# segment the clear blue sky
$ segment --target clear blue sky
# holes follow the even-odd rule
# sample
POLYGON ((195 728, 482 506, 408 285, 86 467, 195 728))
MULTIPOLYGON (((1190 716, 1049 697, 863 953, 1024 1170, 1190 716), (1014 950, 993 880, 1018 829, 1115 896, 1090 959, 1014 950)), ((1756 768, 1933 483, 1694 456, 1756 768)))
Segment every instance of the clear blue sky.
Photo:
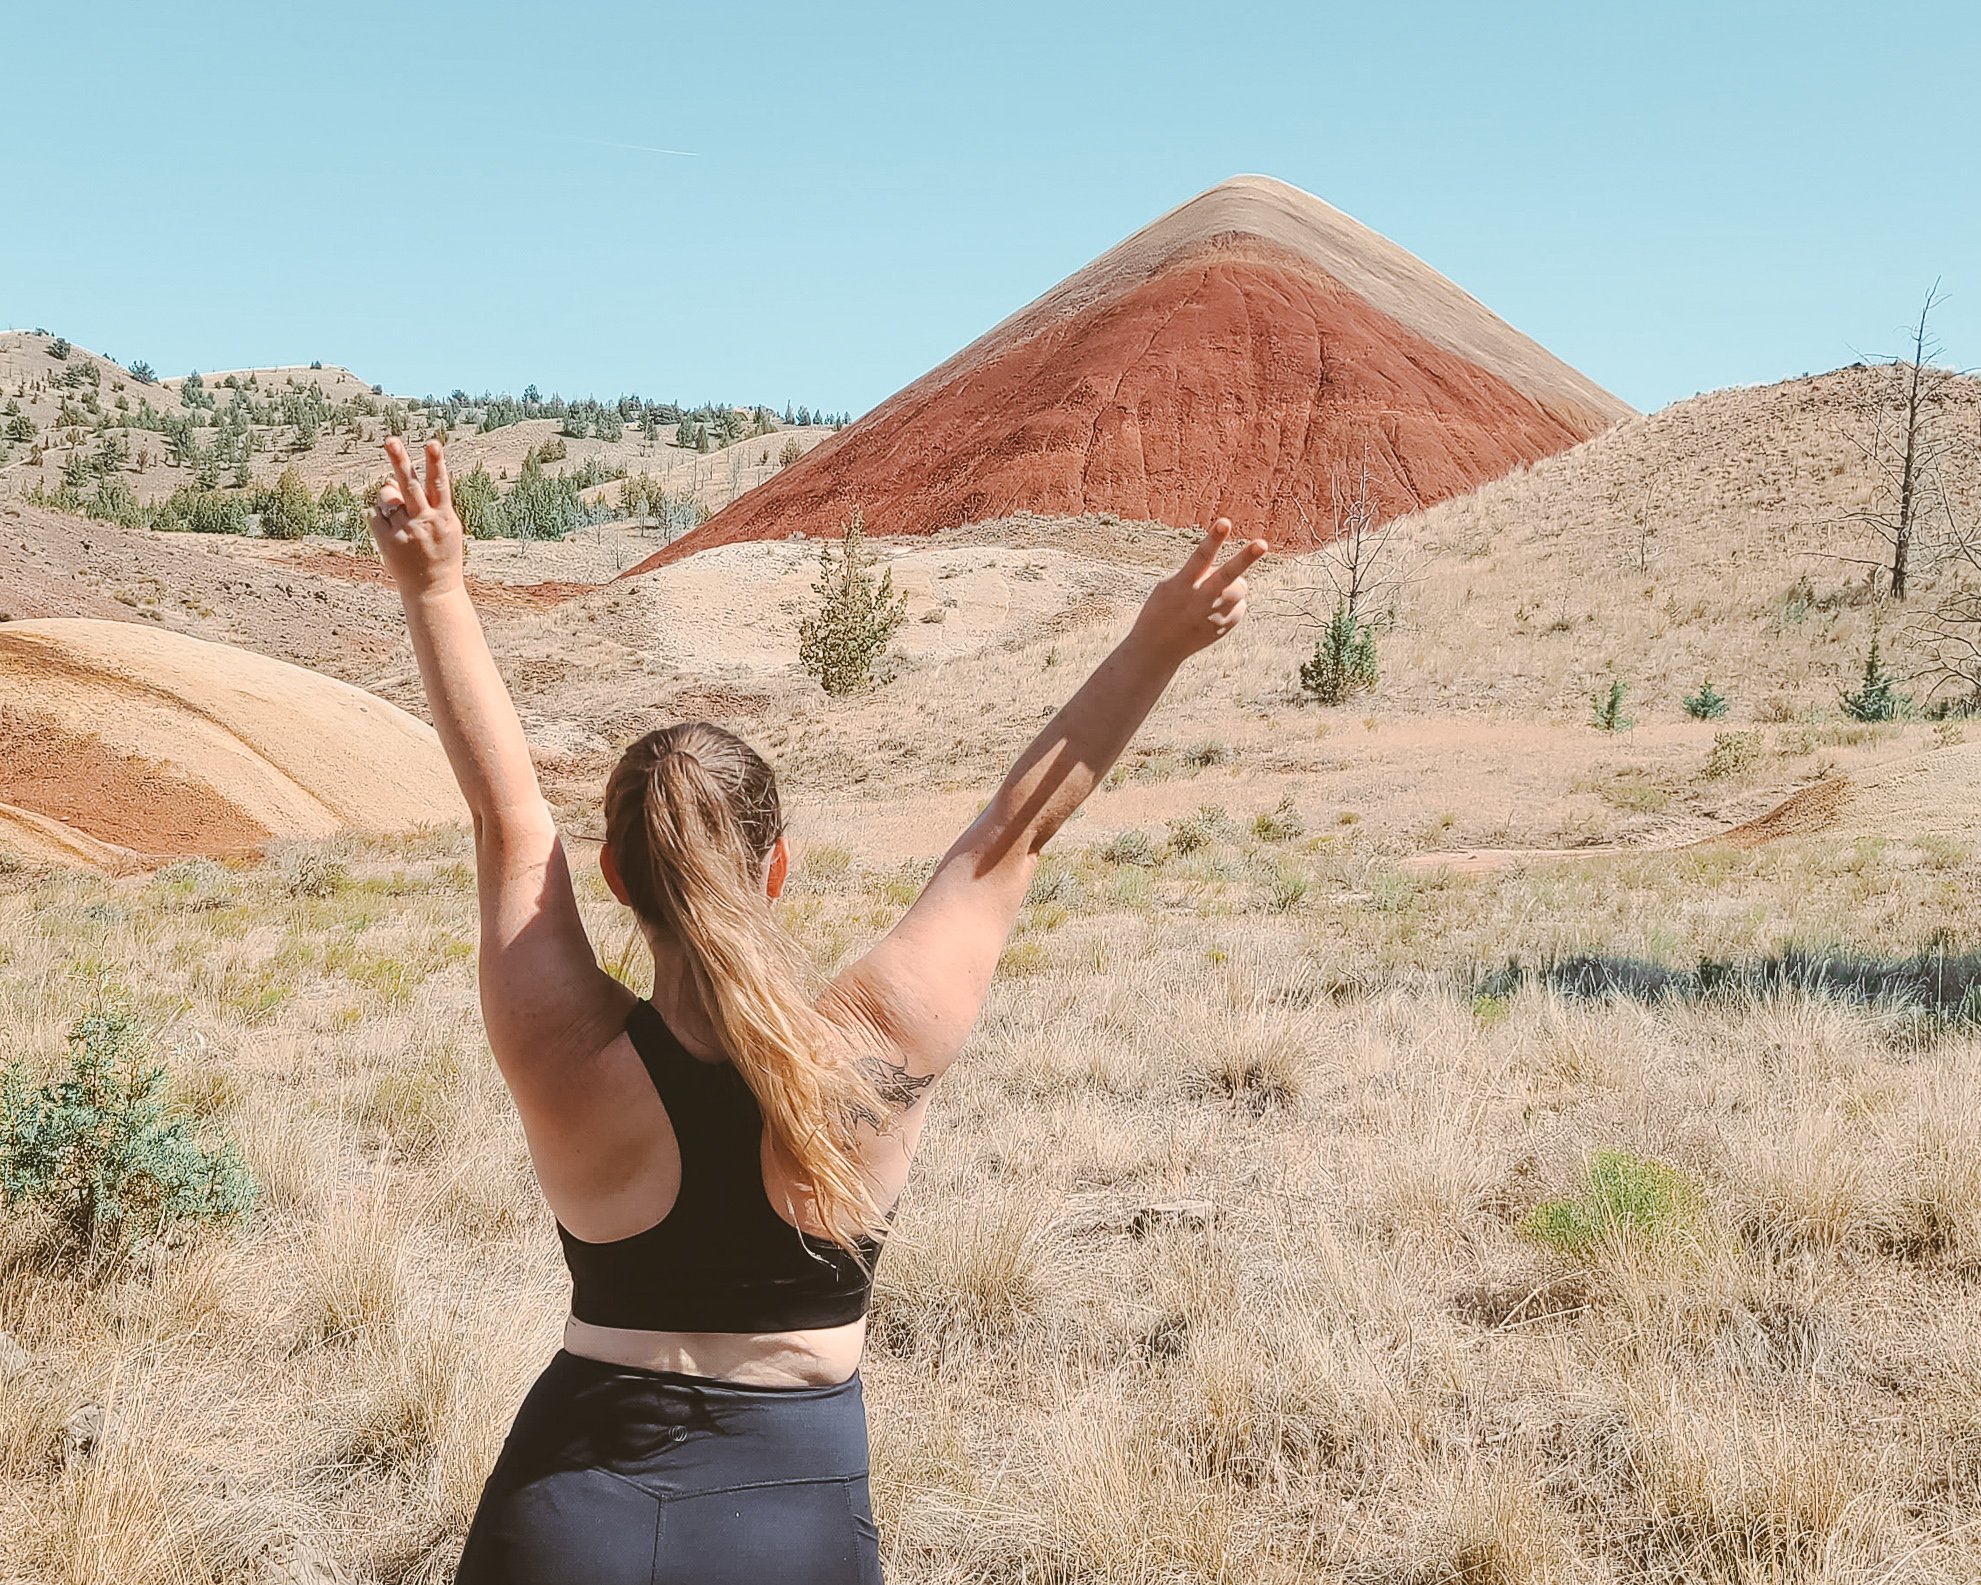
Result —
POLYGON ((410 393, 484 387, 818 404, 864 410, 1157 214, 1234 172, 1262 171, 1310 189, 1411 249, 1559 355, 1644 409, 1711 387, 1789 376, 1887 348, 1936 275, 1950 294, 1939 321, 1952 361, 1981 363, 1981 202, 1971 102, 1981 50, 1976 8, 1950 3, 1458 3, 1046 4, 634 4, 16 4, 0 13, 8 72, 8 194, 0 211, 0 325, 41 326, 162 373, 323 358, 410 393))

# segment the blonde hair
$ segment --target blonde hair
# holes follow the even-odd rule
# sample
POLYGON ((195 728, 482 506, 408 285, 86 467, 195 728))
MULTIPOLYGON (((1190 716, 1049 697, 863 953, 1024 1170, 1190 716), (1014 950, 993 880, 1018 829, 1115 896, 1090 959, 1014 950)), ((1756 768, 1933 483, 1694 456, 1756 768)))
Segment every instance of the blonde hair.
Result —
POLYGON ((825 1236, 857 1255, 861 1238, 878 1236, 886 1223, 855 1149, 854 1128, 863 1115, 877 1120, 887 1115, 873 1082, 857 1063, 850 1039, 817 1011, 816 975, 802 950, 770 912, 763 869, 784 828, 774 771, 747 743, 711 723, 696 721, 656 730, 632 744, 613 771, 604 794, 607 835, 635 913, 682 948, 701 1004, 725 1053, 752 1090, 773 1141, 797 1167, 825 1236))

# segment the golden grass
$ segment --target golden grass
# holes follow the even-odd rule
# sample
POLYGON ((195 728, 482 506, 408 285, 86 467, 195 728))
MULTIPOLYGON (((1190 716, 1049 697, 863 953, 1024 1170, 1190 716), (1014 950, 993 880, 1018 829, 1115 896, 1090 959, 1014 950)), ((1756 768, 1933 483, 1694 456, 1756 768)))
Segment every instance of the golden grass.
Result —
MULTIPOLYGON (((1955 869, 1817 844, 1431 880, 1398 876, 1381 826, 1332 827, 1308 809, 1309 838, 1268 842, 1234 819, 1180 853, 1153 822, 1154 863, 1108 865, 1078 824, 1036 890, 1017 938, 1036 960, 1001 984, 939 1104, 879 1285, 867 1366, 890 1579, 923 1582, 1958 1580, 1981 1568, 1971 1497, 1981 1470, 1981 1368, 1971 1284, 1981 1262, 1977 1039, 1877 1010, 1794 996, 1725 1004, 1579 1003, 1531 986, 1475 998, 1472 977, 1508 957, 1602 947, 1680 963, 1820 938, 1865 951, 1911 952, 1932 929, 1971 940, 1980 921, 1955 869), (1618 1234, 1569 1256, 1527 1234, 1534 1206, 1580 1193, 1599 1151, 1663 1163, 1697 1189, 1697 1227, 1675 1241, 1618 1234), (1309 880, 1295 906, 1277 909, 1258 880, 1267 859, 1309 880)), ((152 1021, 179 1095, 242 1135, 267 1199, 247 1230, 206 1233, 87 1286, 38 1251, 20 1223, 0 1261, 0 1325, 31 1351, 32 1372, 0 1388, 0 1578, 241 1580, 304 1548, 367 1580, 442 1580, 523 1384, 556 1345, 562 1277, 514 1120, 474 1032, 472 969, 444 944, 472 929, 459 838, 338 846, 345 874, 326 895, 294 895, 278 866, 232 872, 225 905, 188 908, 173 885, 19 871, 0 894, 0 1023, 8 1056, 44 1063, 102 983, 122 989, 152 1021), (95 1457, 62 1466, 61 1428, 88 1403, 103 1405, 111 1432, 95 1457), (409 994, 379 995, 361 966, 389 956, 408 966, 409 994), (281 996, 237 996, 244 975, 281 996)), ((794 883, 790 915, 828 963, 882 929, 908 872, 868 852, 858 806, 841 807, 842 840, 794 883)), ((603 890, 587 875, 584 902, 607 937, 603 890)))

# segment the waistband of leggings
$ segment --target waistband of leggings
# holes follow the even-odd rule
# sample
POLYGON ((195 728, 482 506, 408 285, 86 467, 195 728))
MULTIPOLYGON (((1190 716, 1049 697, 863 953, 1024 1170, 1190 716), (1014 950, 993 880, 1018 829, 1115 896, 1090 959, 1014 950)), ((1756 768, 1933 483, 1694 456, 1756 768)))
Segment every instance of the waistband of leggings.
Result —
POLYGON ((646 1382, 708 1398, 729 1398, 737 1401, 790 1402, 817 1401, 861 1394, 863 1385, 859 1368, 842 1381, 823 1384, 789 1385, 760 1384, 670 1370, 651 1369, 598 1360, 559 1347, 550 1366, 562 1374, 600 1381, 618 1379, 633 1382, 646 1382))

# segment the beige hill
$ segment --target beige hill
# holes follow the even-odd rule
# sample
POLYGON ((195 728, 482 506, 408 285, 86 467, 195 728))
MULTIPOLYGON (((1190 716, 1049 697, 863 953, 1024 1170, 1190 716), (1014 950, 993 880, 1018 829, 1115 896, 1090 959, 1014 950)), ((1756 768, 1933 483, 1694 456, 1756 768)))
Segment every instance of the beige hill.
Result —
POLYGON ((462 819, 464 812, 433 731, 395 706, 351 686, 269 657, 135 623, 54 618, 0 627, 0 845, 33 857, 110 866, 189 854, 238 855, 255 851, 273 837, 323 837, 344 829, 399 831, 462 819))
MULTIPOLYGON (((184 375, 147 383, 110 358, 76 345, 56 358, 51 337, 29 330, 0 332, 0 501, 56 491, 71 453, 91 453, 100 445, 99 422, 107 420, 129 449, 115 476, 141 502, 154 503, 196 480, 193 469, 173 463, 162 436, 140 427, 120 427, 146 403, 161 414, 181 411, 184 375), (16 414, 33 426, 33 440, 8 444, 5 430, 16 414)), ((553 472, 592 464, 651 481, 656 488, 716 511, 781 470, 792 448, 800 455, 833 437, 827 425, 790 426, 704 453, 678 445, 672 424, 650 441, 633 425, 614 441, 563 436, 559 419, 538 417, 483 432, 471 425, 448 436, 456 474, 481 466, 500 480, 514 481, 528 452, 556 438, 565 451, 553 472)), ((441 433, 441 416, 416 397, 379 392, 359 374, 340 366, 283 366, 201 371, 209 396, 223 407, 234 398, 224 382, 232 379, 266 401, 315 389, 345 416, 311 436, 285 424, 255 423, 251 478, 264 487, 292 467, 314 494, 339 484, 360 492, 382 476, 383 405, 394 402, 406 410, 409 440, 441 433), (370 416, 355 411, 351 404, 369 406, 370 416)), ((590 498, 618 505, 623 487, 616 481, 590 492, 590 498)))

